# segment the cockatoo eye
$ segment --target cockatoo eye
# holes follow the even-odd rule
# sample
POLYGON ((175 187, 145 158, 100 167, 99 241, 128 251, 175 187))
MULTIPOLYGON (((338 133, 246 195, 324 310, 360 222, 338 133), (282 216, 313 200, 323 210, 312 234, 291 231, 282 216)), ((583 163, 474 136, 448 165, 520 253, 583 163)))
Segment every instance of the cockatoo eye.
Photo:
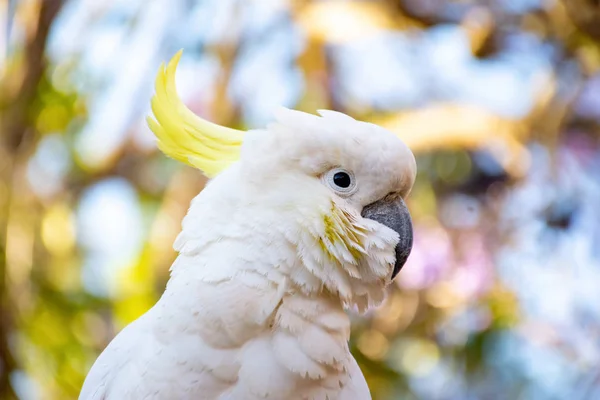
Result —
POLYGON ((340 194, 347 195, 353 193, 356 187, 356 183, 354 175, 351 172, 341 168, 336 168, 327 172, 324 177, 327 184, 334 190, 340 194))
POLYGON ((341 188, 347 188, 351 186, 352 180, 349 174, 345 172, 336 172, 333 177, 333 181, 335 185, 341 188))

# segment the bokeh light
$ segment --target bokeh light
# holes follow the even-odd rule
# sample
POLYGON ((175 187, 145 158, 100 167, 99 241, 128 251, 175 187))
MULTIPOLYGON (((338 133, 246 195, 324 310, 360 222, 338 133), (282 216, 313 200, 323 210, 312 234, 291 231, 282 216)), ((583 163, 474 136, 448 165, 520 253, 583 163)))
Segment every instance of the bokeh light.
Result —
POLYGON ((163 291, 175 253, 172 245, 191 200, 207 183, 200 174, 161 155, 144 120, 149 111, 154 77, 160 64, 184 48, 176 82, 183 100, 194 112, 218 123, 244 129, 263 127, 280 105, 311 112, 328 107, 383 126, 401 135, 416 154, 419 172, 408 202, 415 228, 414 250, 381 307, 362 316, 352 314, 351 349, 366 376, 374 399, 600 399, 600 172, 600 7, 592 0, 516 0, 466 1, 376 0, 370 1, 190 0, 0 0, 0 80, 0 399, 76 399, 90 365, 119 330, 151 307, 163 291))

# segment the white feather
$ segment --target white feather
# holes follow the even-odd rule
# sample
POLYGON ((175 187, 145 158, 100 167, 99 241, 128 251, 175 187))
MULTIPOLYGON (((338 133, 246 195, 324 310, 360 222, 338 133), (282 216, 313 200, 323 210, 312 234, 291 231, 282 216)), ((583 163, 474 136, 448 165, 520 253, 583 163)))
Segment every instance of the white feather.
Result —
POLYGON ((382 302, 393 263, 398 235, 389 228, 359 216, 363 207, 393 191, 407 193, 414 180, 414 158, 404 144, 389 132, 338 113, 323 111, 320 117, 283 109, 268 130, 251 132, 242 148, 241 160, 215 178, 192 203, 174 247, 180 254, 171 269, 171 277, 163 295, 155 306, 121 332, 99 357, 87 377, 80 396, 81 400, 165 399, 247 400, 258 399, 314 399, 366 400, 370 398, 366 382, 348 348, 351 324, 343 308, 354 307, 363 310, 382 302), (359 184, 358 190, 350 198, 340 198, 318 178, 330 168, 340 166, 352 170, 359 184))

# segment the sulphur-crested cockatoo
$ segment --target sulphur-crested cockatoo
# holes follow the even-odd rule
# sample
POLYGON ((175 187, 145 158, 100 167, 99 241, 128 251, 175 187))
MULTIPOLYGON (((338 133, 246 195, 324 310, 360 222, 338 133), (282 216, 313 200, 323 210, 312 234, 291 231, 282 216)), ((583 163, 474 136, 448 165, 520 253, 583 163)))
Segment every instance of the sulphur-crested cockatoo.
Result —
POLYGON ((325 399, 358 400, 371 399, 367 383, 348 347, 350 323, 344 309, 363 311, 382 302, 385 289, 404 264, 412 246, 412 223, 404 201, 415 180, 416 166, 413 154, 397 136, 382 128, 333 111, 318 111, 321 117, 282 108, 268 128, 243 132, 219 126, 200 118, 183 105, 175 90, 175 71, 181 52, 158 74, 152 108, 155 119, 147 120, 163 153, 199 169, 212 180, 192 202, 174 246, 178 253, 165 292, 155 306, 118 334, 96 361, 85 381, 80 400, 173 399, 240 400, 269 399, 325 399))

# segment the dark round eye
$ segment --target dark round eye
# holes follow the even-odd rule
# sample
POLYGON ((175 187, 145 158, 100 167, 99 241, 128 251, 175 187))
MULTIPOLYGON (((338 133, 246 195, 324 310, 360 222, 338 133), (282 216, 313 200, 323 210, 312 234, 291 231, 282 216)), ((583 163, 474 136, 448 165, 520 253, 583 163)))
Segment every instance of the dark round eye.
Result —
POLYGON ((334 174, 333 179, 333 183, 337 186, 341 188, 348 188, 352 184, 352 180, 349 174, 345 172, 338 172, 334 174))
POLYGON ((356 182, 354 175, 351 171, 346 170, 342 168, 335 168, 326 172, 323 177, 324 182, 340 196, 349 196, 354 192, 357 187, 356 182))

